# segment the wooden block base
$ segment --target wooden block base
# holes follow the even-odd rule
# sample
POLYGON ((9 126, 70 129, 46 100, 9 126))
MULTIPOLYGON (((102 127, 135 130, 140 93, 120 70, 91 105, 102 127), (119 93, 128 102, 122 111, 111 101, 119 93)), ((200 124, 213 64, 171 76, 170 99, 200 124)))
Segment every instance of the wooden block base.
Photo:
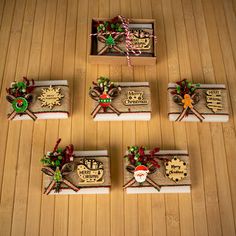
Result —
MULTIPOLYGON (((204 117, 206 118, 201 122, 228 122, 229 120, 229 115, 218 115, 220 116, 214 115, 205 115, 204 117)), ((199 122, 199 120, 195 115, 189 114, 188 116, 183 118, 182 122, 199 122)), ((176 121, 176 120, 179 115, 180 114, 169 114, 168 116, 170 121, 176 121)))
POLYGON ((141 187, 137 188, 133 187, 127 188, 126 193, 129 194, 149 194, 156 193, 154 194, 163 193, 190 193, 191 191, 191 187, 189 186, 162 186, 159 192, 155 188, 151 187, 141 187))

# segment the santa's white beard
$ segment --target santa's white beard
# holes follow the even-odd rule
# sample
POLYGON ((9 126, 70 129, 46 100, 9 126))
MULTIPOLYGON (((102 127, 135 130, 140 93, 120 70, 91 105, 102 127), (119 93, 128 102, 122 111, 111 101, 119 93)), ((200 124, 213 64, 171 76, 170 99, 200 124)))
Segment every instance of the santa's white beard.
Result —
POLYGON ((136 171, 134 174, 134 176, 135 180, 139 183, 145 182, 147 176, 147 172, 145 171, 136 171))

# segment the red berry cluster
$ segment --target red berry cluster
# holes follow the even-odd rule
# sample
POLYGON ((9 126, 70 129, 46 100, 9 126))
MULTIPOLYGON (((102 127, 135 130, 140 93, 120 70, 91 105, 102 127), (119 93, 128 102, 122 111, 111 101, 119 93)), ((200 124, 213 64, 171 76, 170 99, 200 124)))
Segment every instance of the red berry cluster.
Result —
POLYGON ((23 77, 23 81, 17 82, 13 82, 10 88, 7 88, 6 90, 8 94, 13 96, 16 97, 24 97, 29 94, 31 94, 35 87, 34 84, 34 80, 29 80, 25 77, 23 77))
POLYGON ((184 97, 185 94, 193 95, 194 94, 196 89, 199 88, 200 84, 197 84, 193 85, 191 81, 190 83, 187 79, 183 79, 183 80, 176 82, 176 89, 170 93, 174 94, 173 95, 177 94, 181 96, 182 97, 184 97))
POLYGON ((65 148, 63 149, 58 147, 61 140, 62 139, 59 139, 56 144, 53 151, 52 152, 48 152, 41 161, 43 164, 51 167, 55 169, 57 167, 59 167, 60 170, 64 164, 71 162, 71 157, 73 157, 73 149, 74 151, 73 145, 69 145, 65 148))
POLYGON ((131 146, 132 147, 128 147, 128 155, 127 157, 131 165, 135 166, 144 165, 150 168, 151 167, 160 168, 160 165, 159 165, 156 157, 155 156, 156 153, 159 152, 160 149, 159 148, 155 148, 148 153, 150 154, 147 154, 145 153, 146 149, 145 147, 131 146))
POLYGON ((118 16, 108 21, 96 21, 94 25, 97 29, 97 30, 99 33, 116 32, 122 32, 125 30, 122 28, 122 24, 118 16))

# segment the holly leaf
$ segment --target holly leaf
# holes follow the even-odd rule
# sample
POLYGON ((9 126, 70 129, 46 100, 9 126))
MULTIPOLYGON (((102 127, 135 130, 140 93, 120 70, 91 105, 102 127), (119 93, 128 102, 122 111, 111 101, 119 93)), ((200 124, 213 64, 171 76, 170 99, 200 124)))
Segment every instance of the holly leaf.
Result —
POLYGON ((24 82, 18 82, 17 84, 17 88, 22 89, 26 89, 27 86, 26 85, 24 82))
POLYGON ((58 148, 57 151, 58 153, 62 153, 63 149, 62 148, 58 148))
POLYGON ((104 23, 105 28, 106 27, 108 26, 108 22, 106 20, 104 23))
POLYGON ((138 166, 143 164, 140 162, 136 162, 137 167, 138 166))
POLYGON ((177 85, 176 88, 177 93, 179 94, 181 90, 181 89, 179 85, 177 85))
POLYGON ((56 166, 60 166, 60 160, 56 160, 55 163, 56 166))

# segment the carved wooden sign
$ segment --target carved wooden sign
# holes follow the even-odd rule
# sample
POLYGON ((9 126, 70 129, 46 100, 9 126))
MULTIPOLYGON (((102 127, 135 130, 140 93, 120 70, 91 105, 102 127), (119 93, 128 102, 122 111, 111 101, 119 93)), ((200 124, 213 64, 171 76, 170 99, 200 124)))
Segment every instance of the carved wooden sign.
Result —
POLYGON ((221 90, 208 90, 206 91, 207 107, 210 109, 215 113, 218 111, 223 109, 222 100, 221 90))
POLYGON ((187 175, 187 170, 186 163, 183 161, 182 161, 176 157, 175 157, 170 161, 169 161, 165 164, 166 172, 166 176, 170 178, 172 180, 176 182, 177 182, 186 177, 187 175))
POLYGON ((94 184, 103 183, 104 181, 103 174, 104 176, 104 167, 103 163, 94 159, 81 159, 80 162, 77 167, 77 173, 80 179, 79 184, 94 184))
POLYGON ((60 100, 65 96, 61 94, 60 88, 53 88, 51 85, 49 88, 43 89, 41 95, 37 98, 41 101, 42 101, 41 105, 42 107, 46 106, 50 108, 51 110, 54 106, 58 105, 59 106, 61 105, 60 100))
POLYGON ((144 31, 140 29, 136 29, 138 30, 131 30, 132 34, 132 43, 135 49, 140 50, 149 50, 151 48, 150 41, 150 35, 149 33, 144 31))
POLYGON ((133 91, 128 91, 127 96, 127 97, 124 101, 124 105, 128 106, 137 105, 146 105, 148 104, 148 100, 144 99, 143 94, 144 96, 144 92, 142 91, 137 91, 139 92, 133 91))

